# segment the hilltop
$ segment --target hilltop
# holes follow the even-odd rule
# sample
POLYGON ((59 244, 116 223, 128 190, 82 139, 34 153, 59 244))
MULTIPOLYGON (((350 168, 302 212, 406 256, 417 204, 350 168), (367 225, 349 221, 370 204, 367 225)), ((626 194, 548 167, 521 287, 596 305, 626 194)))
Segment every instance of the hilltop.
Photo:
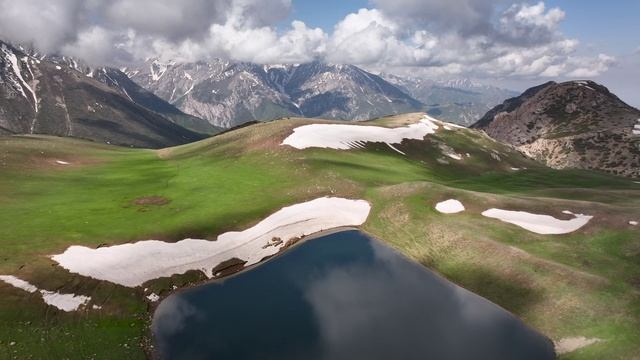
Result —
POLYGON ((497 140, 514 146, 529 156, 554 168, 576 168, 600 170, 615 174, 640 178, 640 110, 633 108, 625 103, 603 86, 591 81, 571 81, 562 83, 549 82, 527 90, 522 95, 507 100, 493 109, 471 127, 483 130, 497 140))

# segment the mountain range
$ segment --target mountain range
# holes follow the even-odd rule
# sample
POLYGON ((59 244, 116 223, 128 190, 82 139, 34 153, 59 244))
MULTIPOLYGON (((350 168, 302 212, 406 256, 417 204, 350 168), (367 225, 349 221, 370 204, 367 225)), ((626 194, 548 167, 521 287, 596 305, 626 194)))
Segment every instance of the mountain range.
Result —
POLYGON ((403 77, 384 73, 376 75, 353 65, 339 65, 316 62, 287 65, 261 65, 246 63, 236 63, 220 60, 191 63, 162 62, 157 59, 149 59, 144 63, 124 70, 132 80, 187 113, 206 119, 214 125, 222 127, 232 127, 248 121, 271 119, 290 116, 317 117, 344 120, 363 120, 386 115, 417 111, 425 111, 444 120, 463 125, 470 125, 495 105, 517 93, 499 88, 479 84, 467 79, 444 81, 434 81, 411 77, 403 77))
MULTIPOLYGON (((120 145, 140 147, 160 147, 181 144, 202 139, 203 135, 185 128, 175 123, 174 119, 190 117, 169 104, 158 102, 153 109, 132 101, 131 95, 119 87, 110 86, 104 79, 110 74, 106 71, 101 82, 98 76, 93 78, 71 68, 59 61, 42 56, 36 56, 6 43, 0 42, 0 133, 9 134, 44 134, 75 137, 120 145)), ((130 92, 133 96, 142 97, 146 94, 148 99, 153 99, 153 95, 142 90, 130 92)))
POLYGON ((423 103, 423 110, 430 115, 443 120, 466 126, 473 124, 494 106, 499 104, 506 99, 519 95, 519 93, 493 86, 481 84, 468 79, 455 79, 435 81, 418 77, 400 76, 389 74, 381 74, 382 77, 416 99, 423 103))
POLYGON ((353 65, 334 65, 317 62, 293 65, 261 65, 246 63, 233 63, 221 60, 192 63, 165 63, 152 59, 137 67, 126 69, 126 73, 134 81, 185 112, 206 119, 214 125, 226 128, 233 127, 246 122, 292 116, 318 117, 347 120, 364 120, 380 116, 414 111, 422 109, 421 103, 381 78, 353 65))
MULTIPOLYGON (((340 65, 315 62, 300 64, 263 65, 231 62, 218 59, 190 63, 164 62, 157 59, 148 59, 121 69, 89 66, 79 59, 30 51, 18 46, 20 53, 17 57, 31 56, 33 62, 42 61, 67 69, 74 70, 105 85, 134 103, 194 132, 212 135, 224 128, 231 128, 250 121, 262 121, 291 116, 317 117, 345 120, 364 120, 381 116, 417 111, 425 111, 434 116, 463 125, 469 125, 491 107, 516 94, 507 90, 478 84, 466 79, 451 81, 435 81, 384 74, 376 75, 353 65, 340 65)), ((17 49, 6 43, 7 48, 17 49)))

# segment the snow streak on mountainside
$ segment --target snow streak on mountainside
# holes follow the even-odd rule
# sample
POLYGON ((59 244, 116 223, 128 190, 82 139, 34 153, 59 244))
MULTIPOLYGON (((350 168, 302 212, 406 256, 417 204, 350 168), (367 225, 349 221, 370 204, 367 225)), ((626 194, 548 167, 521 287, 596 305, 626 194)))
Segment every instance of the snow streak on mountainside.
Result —
POLYGON ((177 125, 169 119, 134 102, 124 89, 113 87, 83 74, 75 60, 67 63, 31 53, 0 41, 0 134, 43 134, 75 137, 122 145, 142 147, 161 147, 180 144, 200 139, 202 136, 177 125))
POLYGON ((127 69, 126 73, 136 82, 187 113, 206 119, 214 125, 225 127, 231 127, 253 120, 265 120, 288 116, 300 116, 352 120, 362 120, 379 116, 421 110, 421 103, 381 78, 352 65, 333 65, 316 62, 292 65, 260 65, 245 63, 232 63, 221 60, 206 62, 178 64, 173 62, 163 63, 154 59, 150 59, 139 67, 127 69))

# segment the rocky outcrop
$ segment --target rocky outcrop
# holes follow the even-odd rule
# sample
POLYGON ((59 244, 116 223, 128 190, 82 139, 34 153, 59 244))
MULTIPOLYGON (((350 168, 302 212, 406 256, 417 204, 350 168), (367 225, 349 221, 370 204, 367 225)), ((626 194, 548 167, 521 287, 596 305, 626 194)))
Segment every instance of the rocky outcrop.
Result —
POLYGON ((525 91, 521 96, 510 99, 492 109, 471 127, 484 130, 488 135, 499 141, 513 145, 529 156, 555 168, 571 168, 594 169, 625 176, 640 177, 640 110, 633 108, 625 103, 603 86, 591 81, 573 81, 561 83, 549 82, 525 91))

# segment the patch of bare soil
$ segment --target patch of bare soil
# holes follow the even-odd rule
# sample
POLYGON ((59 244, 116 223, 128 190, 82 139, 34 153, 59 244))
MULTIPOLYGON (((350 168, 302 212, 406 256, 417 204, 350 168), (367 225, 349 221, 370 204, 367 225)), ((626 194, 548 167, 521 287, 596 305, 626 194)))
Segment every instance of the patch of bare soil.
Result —
POLYGON ((167 204, 171 201, 169 199, 161 196, 149 196, 145 197, 141 197, 133 200, 133 205, 146 206, 150 205, 157 206, 162 206, 167 204))
POLYGON ((243 270, 245 266, 246 262, 237 258, 233 258, 228 260, 224 261, 212 269, 212 272, 216 278, 225 277, 234 274, 243 270))

